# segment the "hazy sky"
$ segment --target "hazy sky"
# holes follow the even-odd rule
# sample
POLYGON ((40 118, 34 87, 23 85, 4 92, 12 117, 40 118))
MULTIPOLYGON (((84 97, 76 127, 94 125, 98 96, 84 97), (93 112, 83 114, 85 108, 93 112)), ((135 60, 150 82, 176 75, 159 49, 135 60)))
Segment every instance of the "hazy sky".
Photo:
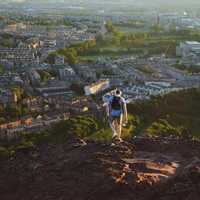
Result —
MULTIPOLYGON (((150 4, 151 3, 159 3, 163 4, 168 3, 177 3, 181 4, 186 3, 186 4, 195 3, 200 3, 200 0, 166 0, 168 1, 164 0, 123 0, 123 1, 121 0, 121 2, 128 3, 133 3, 138 2, 136 3, 142 2, 150 4)), ((89 2, 98 3, 102 1, 103 0, 7 0, 8 3, 9 2, 48 2, 52 3, 65 2, 77 3, 82 2, 89 2)), ((117 3, 120 1, 118 0, 105 0, 106 2, 110 2, 117 3)), ((7 1, 5 0, 0 0, 0 2, 2 2, 7 1)))
POLYGON ((65 3, 69 5, 82 5, 86 4, 89 5, 100 4, 105 6, 106 7, 108 5, 115 5, 115 6, 120 4, 126 6, 126 5, 135 6, 147 7, 149 6, 153 7, 162 6, 164 7, 165 5, 170 6, 186 7, 187 8, 194 7, 198 9, 199 8, 200 10, 200 0, 0 0, 1 3, 10 2, 17 2, 21 3, 23 2, 27 3, 40 4, 40 3, 45 4, 50 4, 54 3, 58 4, 61 3, 65 3))

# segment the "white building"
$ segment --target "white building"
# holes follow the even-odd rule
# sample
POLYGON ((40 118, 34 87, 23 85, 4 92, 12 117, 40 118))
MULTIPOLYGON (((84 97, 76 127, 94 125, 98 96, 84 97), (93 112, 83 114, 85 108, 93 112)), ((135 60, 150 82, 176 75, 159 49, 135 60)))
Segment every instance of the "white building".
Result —
POLYGON ((46 39, 43 41, 41 41, 41 44, 43 48, 53 48, 53 50, 56 46, 56 40, 52 39, 46 39))
POLYGON ((110 81, 108 80, 100 80, 100 81, 88 86, 86 86, 84 87, 85 95, 88 96, 92 94, 96 94, 105 90, 109 88, 110 86, 110 81))
POLYGON ((156 86, 165 87, 163 88, 167 87, 171 87, 171 83, 169 82, 153 81, 147 81, 146 83, 145 81, 145 86, 153 86, 151 85, 156 86))
POLYGON ((182 56, 184 58, 185 58, 192 55, 199 55, 200 57, 200 42, 194 41, 187 41, 185 42, 181 42, 179 47, 177 49, 177 55, 182 56))

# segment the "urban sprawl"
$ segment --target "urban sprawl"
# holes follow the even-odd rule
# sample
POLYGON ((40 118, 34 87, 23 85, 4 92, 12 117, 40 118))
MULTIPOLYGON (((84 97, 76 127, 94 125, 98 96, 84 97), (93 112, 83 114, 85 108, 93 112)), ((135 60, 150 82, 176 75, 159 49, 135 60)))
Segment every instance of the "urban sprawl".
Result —
POLYGON ((34 12, 13 15, 2 11, 0 22, 0 107, 1 111, 0 125, 1 137, 12 137, 22 130, 33 131, 38 131, 55 123, 74 115, 88 113, 96 115, 102 107, 93 100, 95 95, 101 98, 114 88, 121 88, 128 103, 147 100, 154 96, 164 95, 171 92, 200 86, 200 19, 186 12, 178 13, 161 13, 149 12, 141 16, 122 14, 118 15, 101 12, 94 15, 63 15, 49 14, 44 16, 34 12), (157 40, 158 50, 153 47, 157 40), (181 34, 186 35, 184 40, 181 34))

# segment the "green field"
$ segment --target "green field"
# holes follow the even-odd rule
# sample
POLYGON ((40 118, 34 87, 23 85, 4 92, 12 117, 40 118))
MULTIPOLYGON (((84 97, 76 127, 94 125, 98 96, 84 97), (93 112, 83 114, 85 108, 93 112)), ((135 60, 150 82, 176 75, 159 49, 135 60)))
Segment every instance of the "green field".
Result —
POLYGON ((116 28, 120 31, 126 33, 138 33, 149 32, 150 30, 150 28, 146 27, 139 28, 128 26, 123 26, 117 25, 116 28))

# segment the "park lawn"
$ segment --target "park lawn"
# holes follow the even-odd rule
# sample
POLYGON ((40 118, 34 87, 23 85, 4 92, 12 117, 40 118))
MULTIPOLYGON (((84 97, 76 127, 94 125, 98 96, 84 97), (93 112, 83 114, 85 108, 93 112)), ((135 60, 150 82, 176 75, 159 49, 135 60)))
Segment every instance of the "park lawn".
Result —
POLYGON ((78 60, 79 58, 79 62, 94 62, 101 56, 97 55, 89 55, 87 56, 79 56, 78 60))
POLYGON ((129 26, 123 26, 117 25, 116 28, 120 31, 126 33, 138 33, 149 32, 149 28, 147 27, 138 28, 129 26))

